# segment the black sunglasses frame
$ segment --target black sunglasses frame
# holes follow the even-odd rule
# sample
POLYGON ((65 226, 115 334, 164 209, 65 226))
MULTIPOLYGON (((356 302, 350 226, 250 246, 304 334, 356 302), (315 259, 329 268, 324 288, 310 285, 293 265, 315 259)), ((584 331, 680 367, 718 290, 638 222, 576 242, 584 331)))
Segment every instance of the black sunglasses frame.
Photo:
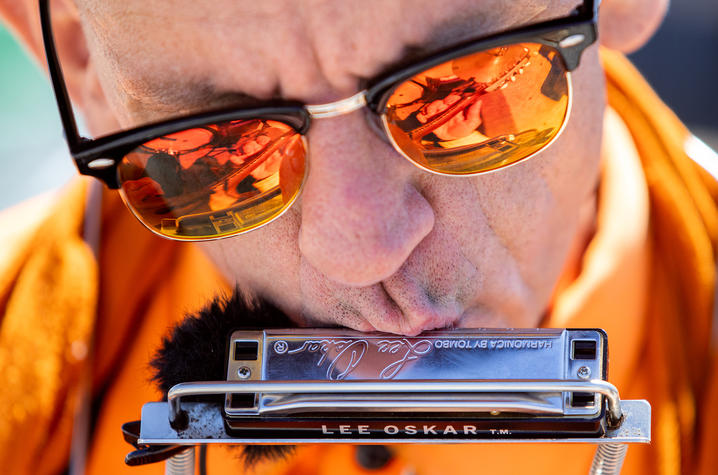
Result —
MULTIPOLYGON (((42 31, 49 72, 70 153, 80 173, 98 178, 113 190, 119 188, 117 168, 123 157, 141 144, 161 136, 212 123, 245 119, 262 119, 279 121, 291 126, 303 136, 311 124, 311 115, 305 104, 297 101, 278 100, 269 102, 267 106, 248 109, 229 108, 204 112, 158 122, 92 139, 85 138, 79 135, 71 103, 60 65, 52 32, 49 4, 50 0, 39 0, 42 31)), ((522 43, 539 43, 557 50, 568 71, 573 71, 578 65, 583 51, 597 40, 597 19, 600 0, 586 0, 570 16, 552 20, 501 33, 470 40, 440 51, 410 64, 400 64, 376 78, 366 81, 364 90, 367 108, 377 116, 381 116, 394 89, 405 80, 437 65, 459 57, 509 44, 522 43)))

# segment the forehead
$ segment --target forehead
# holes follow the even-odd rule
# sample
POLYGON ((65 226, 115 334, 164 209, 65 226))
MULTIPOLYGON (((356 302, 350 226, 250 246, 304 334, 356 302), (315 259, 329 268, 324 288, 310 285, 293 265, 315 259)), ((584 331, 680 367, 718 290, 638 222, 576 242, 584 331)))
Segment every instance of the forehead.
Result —
POLYGON ((77 0, 91 51, 104 79, 125 98, 158 103, 187 102, 218 94, 239 92, 260 98, 279 96, 313 102, 327 101, 356 91, 359 79, 371 77, 413 49, 429 52, 461 40, 565 15, 581 2, 574 0, 391 0, 266 0, 259 2, 244 0, 216 0, 200 3, 190 0, 77 0))

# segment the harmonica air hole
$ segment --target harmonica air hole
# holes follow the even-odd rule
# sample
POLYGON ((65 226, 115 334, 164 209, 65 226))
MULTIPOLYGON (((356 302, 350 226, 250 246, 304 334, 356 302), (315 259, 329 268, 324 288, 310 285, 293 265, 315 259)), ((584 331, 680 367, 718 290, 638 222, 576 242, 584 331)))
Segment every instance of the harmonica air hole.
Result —
POLYGON ((233 393, 230 397, 230 408, 235 409, 250 409, 255 407, 256 402, 256 398, 254 393, 243 393, 241 394, 237 393, 233 393))
POLYGON ((234 361, 242 361, 257 360, 258 354, 258 341, 235 341, 234 356, 234 361))
POLYGON ((571 397, 571 407, 592 407, 595 403, 595 397, 594 393, 580 392, 574 392, 571 397))
POLYGON ((572 340, 572 359, 577 360, 591 360, 596 359, 597 348, 597 344, 595 340, 572 340))

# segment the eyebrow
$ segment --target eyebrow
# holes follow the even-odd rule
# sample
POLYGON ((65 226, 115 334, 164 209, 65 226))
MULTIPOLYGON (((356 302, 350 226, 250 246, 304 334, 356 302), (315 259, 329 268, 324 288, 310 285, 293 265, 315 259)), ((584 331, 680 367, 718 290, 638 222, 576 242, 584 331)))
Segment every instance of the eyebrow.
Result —
POLYGON ((488 18, 484 12, 473 15, 462 15, 454 17, 436 26, 429 35, 425 45, 410 45, 405 48, 405 52, 397 62, 392 63, 391 67, 397 67, 405 64, 409 65, 427 57, 434 53, 462 42, 497 34, 550 19, 559 18, 569 15, 574 10, 583 4, 583 0, 559 0, 553 9, 565 11, 542 18, 543 15, 552 9, 548 6, 535 6, 535 12, 524 17, 515 18, 513 22, 505 22, 497 28, 487 28, 488 18))
MULTIPOLYGON (((250 107, 266 102, 268 98, 260 98, 238 91, 228 91, 218 90, 206 82, 185 80, 156 83, 150 80, 133 83, 133 87, 124 89, 131 99, 142 106, 156 108, 160 111, 185 112, 193 112, 215 108, 219 106, 227 106, 232 105, 240 107, 250 107)), ((269 100, 277 98, 272 96, 269 100)))

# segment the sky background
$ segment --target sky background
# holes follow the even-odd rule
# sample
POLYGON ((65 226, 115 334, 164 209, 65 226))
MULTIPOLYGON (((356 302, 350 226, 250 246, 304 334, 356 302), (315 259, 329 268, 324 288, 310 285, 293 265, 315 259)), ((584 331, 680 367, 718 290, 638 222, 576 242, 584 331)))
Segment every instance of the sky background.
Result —
MULTIPOLYGON (((47 190, 60 186, 76 173, 65 146, 50 84, 37 64, 28 58, 9 32, 0 26, 0 209, 47 190)), ((657 34, 645 48, 631 57, 663 99, 694 132, 714 148, 718 149, 718 0, 673 0, 667 20, 657 34)))

